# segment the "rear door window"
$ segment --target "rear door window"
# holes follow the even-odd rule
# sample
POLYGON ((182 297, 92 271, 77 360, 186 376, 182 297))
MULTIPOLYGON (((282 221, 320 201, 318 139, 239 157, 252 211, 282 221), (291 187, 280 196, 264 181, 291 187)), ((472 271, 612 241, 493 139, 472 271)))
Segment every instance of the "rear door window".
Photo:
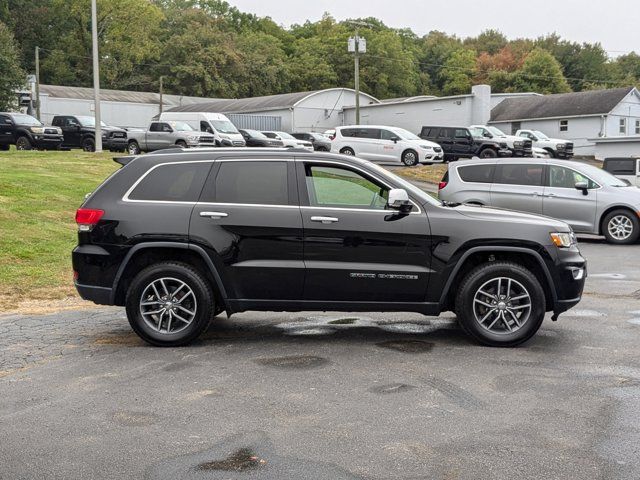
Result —
POLYGON ((466 182, 481 183, 491 183, 493 180, 495 165, 470 165, 468 166, 458 167, 457 171, 462 181, 466 182))
POLYGON ((179 202, 197 202, 207 176, 213 162, 201 162, 193 163, 181 162, 174 164, 161 165, 149 171, 127 197, 131 200, 179 202))
POLYGON ((438 134, 438 137, 436 137, 440 139, 447 138, 452 138, 453 136, 453 130, 448 128, 441 128, 438 134))
POLYGON ((380 139, 380 129, 366 128, 362 128, 364 129, 358 129, 356 135, 356 136, 360 138, 371 139, 380 139))
POLYGON ((220 166, 214 181, 206 187, 202 201, 218 203, 273 205, 289 205, 288 166, 286 161, 254 161, 221 161, 220 166))
POLYGON ((543 186, 543 178, 544 166, 541 164, 505 164, 503 163, 498 165, 495 174, 494 183, 499 184, 521 185, 528 186, 543 186))

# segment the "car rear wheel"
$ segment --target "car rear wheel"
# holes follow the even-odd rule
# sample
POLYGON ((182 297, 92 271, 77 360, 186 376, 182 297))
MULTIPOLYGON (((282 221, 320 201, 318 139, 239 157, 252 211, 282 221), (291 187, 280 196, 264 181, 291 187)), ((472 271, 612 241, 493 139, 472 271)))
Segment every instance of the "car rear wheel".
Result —
POLYGON ((355 153, 353 149, 349 147, 346 147, 340 150, 340 152, 341 154, 353 156, 355 155, 355 153))
POLYGON ((522 343, 531 338, 538 330, 544 318, 545 312, 545 295, 539 281, 533 273, 521 265, 510 262, 491 262, 479 266, 467 274, 459 287, 455 303, 455 308, 459 322, 464 331, 484 345, 500 347, 511 347, 522 343))
POLYGON ((498 155, 496 151, 494 149, 490 148, 485 148, 480 152, 479 157, 482 158, 496 158, 498 155))
POLYGON ((133 141, 129 142, 127 150, 129 154, 133 155, 137 155, 141 153, 141 151, 139 145, 136 141, 133 141))
POLYGON ((95 150, 95 142, 93 138, 85 138, 82 143, 82 147, 83 151, 88 152, 94 152, 95 150))
POLYGON ((403 153, 401 159, 403 164, 406 166, 413 166, 417 165, 418 161, 418 154, 413 150, 408 150, 404 152, 403 153))
POLYGON ((145 341, 153 345, 170 347, 184 345, 192 341, 205 331, 216 311, 215 298, 210 284, 202 274, 187 264, 176 262, 163 262, 148 267, 136 275, 127 292, 126 303, 127 316, 132 329, 145 341))
POLYGON ((31 150, 32 146, 30 140, 25 136, 20 136, 16 141, 16 149, 19 150, 31 150))
POLYGON ((640 222, 635 214, 627 210, 618 209, 611 212, 604 217, 602 230, 607 242, 614 244, 631 244, 636 242, 640 235, 640 222))

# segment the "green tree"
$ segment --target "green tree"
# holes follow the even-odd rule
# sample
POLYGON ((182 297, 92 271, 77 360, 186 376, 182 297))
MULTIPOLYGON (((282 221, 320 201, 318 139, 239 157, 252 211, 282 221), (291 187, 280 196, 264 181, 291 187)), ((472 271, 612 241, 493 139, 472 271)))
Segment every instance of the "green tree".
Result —
POLYGON ((465 49, 461 49, 454 52, 445 63, 440 73, 443 85, 442 92, 445 95, 452 95, 465 94, 469 93, 473 84, 472 80, 476 73, 476 55, 473 50, 465 49))
POLYGON ((337 87, 337 75, 329 61, 328 50, 320 38, 314 37, 296 39, 293 45, 293 51, 289 59, 289 69, 291 76, 291 88, 295 91, 315 90, 319 89, 337 87))
POLYGON ((25 74, 20 66, 20 60, 17 47, 14 40, 12 33, 4 23, 0 22, 0 111, 7 111, 14 107, 17 100, 15 90, 21 88, 26 82, 25 74))
POLYGON ((482 32, 476 37, 467 38, 464 42, 465 47, 472 49, 479 53, 485 52, 491 55, 494 55, 504 48, 508 44, 508 40, 500 31, 493 29, 489 29, 482 32))
POLYGON ((535 48, 525 59, 522 68, 516 73, 515 86, 518 91, 529 91, 546 94, 571 92, 571 89, 563 74, 560 63, 554 58, 552 54, 540 48, 535 48))

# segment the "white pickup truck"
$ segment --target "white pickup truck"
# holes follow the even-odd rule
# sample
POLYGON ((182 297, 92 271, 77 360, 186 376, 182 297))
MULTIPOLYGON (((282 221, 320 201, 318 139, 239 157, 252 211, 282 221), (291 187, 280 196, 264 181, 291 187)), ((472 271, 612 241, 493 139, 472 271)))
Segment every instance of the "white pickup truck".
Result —
POLYGON ((527 138, 533 142, 533 146, 546 150, 552 158, 570 159, 573 155, 574 143, 561 139, 550 138, 542 132, 537 130, 517 130, 516 136, 527 138))
POLYGON ((508 135, 496 127, 495 126, 475 125, 471 125, 469 128, 474 137, 483 137, 506 143, 511 152, 512 156, 517 157, 533 157, 532 140, 518 136, 508 135))
POLYGON ((215 140, 213 135, 209 133, 196 131, 186 123, 181 121, 153 121, 147 130, 128 129, 127 134, 128 139, 127 150, 130 155, 136 155, 142 152, 147 152, 176 147, 183 147, 181 148, 206 146, 215 147, 215 140))
POLYGON ((634 157, 611 157, 604 159, 603 166, 604 170, 634 186, 640 187, 640 158, 634 157))

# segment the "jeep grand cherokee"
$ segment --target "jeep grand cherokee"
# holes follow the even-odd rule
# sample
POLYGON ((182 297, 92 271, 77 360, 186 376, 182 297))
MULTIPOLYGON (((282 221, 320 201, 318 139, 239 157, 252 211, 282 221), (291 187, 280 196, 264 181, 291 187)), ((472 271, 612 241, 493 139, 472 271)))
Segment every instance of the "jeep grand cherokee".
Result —
POLYGON ((587 268, 567 223, 533 215, 473 206, 446 205, 375 164, 350 156, 281 149, 220 148, 176 151, 119 159, 123 166, 88 197, 77 213, 78 245, 73 252, 74 281, 81 296, 96 303, 125 306, 129 322, 139 337, 156 346, 173 346, 189 343, 205 330, 213 316, 225 311, 227 315, 249 310, 278 311, 402 311, 436 315, 444 311, 454 311, 463 330, 483 344, 510 347, 531 338, 541 325, 546 311, 554 311, 553 319, 580 301, 587 268))

